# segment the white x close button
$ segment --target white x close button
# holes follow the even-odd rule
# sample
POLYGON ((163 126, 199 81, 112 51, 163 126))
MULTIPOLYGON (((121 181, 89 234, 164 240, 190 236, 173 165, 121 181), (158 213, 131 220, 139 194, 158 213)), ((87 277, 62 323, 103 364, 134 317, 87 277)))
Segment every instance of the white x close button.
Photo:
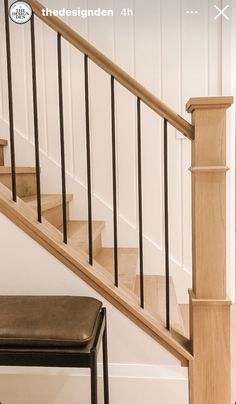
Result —
POLYGON ((214 9, 215 7, 219 12, 214 18, 215 20, 219 18, 221 16, 222 16, 228 20, 229 20, 229 18, 225 13, 225 12, 229 7, 229 5, 226 6, 221 10, 218 6, 214 5, 214 9))

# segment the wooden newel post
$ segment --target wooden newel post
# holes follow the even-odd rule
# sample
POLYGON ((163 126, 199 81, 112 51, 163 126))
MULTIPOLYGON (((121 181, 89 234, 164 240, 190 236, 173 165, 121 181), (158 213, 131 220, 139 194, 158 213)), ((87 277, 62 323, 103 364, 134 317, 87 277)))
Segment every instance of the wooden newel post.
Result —
POLYGON ((190 335, 194 359, 189 365, 190 395, 190 404, 230 404, 230 302, 227 298, 226 287, 226 176, 228 168, 226 164, 226 111, 233 102, 233 97, 212 97, 208 98, 191 98, 187 104, 187 111, 192 113, 192 122, 195 128, 195 137, 192 143, 192 164, 190 170, 192 174, 192 226, 193 284, 192 289, 189 293, 190 297, 190 335))

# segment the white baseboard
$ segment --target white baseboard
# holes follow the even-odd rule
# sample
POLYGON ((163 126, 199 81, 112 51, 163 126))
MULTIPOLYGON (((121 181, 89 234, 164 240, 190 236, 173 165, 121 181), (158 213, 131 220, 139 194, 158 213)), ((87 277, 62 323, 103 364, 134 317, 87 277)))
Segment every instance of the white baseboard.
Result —
MULTIPOLYGON (((0 399, 2 404, 69 404, 90 404, 90 382, 89 371, 84 369, 21 368, 3 367, 0 370, 0 399)), ((109 368, 110 396, 110 402, 113 404, 128 404, 132 403, 139 404, 188 404, 188 385, 187 370, 178 366, 135 365, 131 364, 110 364, 109 368)), ((102 365, 99 363, 98 370, 99 404, 103 404, 102 369, 102 365)))
MULTIPOLYGON (((175 380, 181 380, 186 381, 188 378, 188 369, 184 367, 172 365, 170 366, 166 365, 136 364, 114 363, 109 363, 109 377, 112 378, 144 379, 175 380)), ((77 377, 88 376, 88 370, 83 368, 63 368, 41 367, 26 367, 0 366, 0 376, 5 375, 29 375, 60 376, 77 377)), ((102 377, 102 363, 98 362, 98 377, 102 377)))

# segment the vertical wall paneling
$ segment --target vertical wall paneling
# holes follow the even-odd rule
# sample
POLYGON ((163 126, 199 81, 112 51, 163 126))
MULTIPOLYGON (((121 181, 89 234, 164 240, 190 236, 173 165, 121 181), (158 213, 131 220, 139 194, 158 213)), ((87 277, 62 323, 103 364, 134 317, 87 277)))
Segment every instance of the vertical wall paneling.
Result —
MULTIPOLYGON (((5 41, 5 36, 3 32, 1 32, 1 36, 2 40, 0 42, 0 118, 3 119, 4 119, 4 101, 3 103, 4 97, 4 81, 5 61, 5 53, 4 49, 5 41)), ((3 28, 4 24, 4 4, 5 3, 1 2, 0 7, 0 24, 3 28)))
POLYGON ((48 116, 48 111, 46 106, 46 102, 47 94, 45 74, 46 69, 46 65, 44 47, 44 29, 43 24, 36 16, 35 21, 35 26, 36 48, 36 57, 37 79, 38 105, 38 112, 39 138, 40 150, 45 154, 47 154, 48 150, 47 124, 48 116))
MULTIPOLYGON (((235 104, 233 109, 232 107, 228 114, 227 128, 229 135, 227 141, 227 164, 230 168, 230 169, 227 175, 227 272, 227 292, 234 303, 235 301, 235 286, 236 272, 231 270, 235 267, 235 127, 236 123, 235 110, 235 104)), ((236 32, 236 3, 232 0, 227 1, 223 0, 222 3, 222 8, 229 4, 227 15, 231 18, 228 22, 225 18, 222 22, 222 50, 221 54, 222 60, 222 91, 223 95, 229 94, 236 97, 236 79, 235 75, 236 67, 236 54, 235 50, 236 32)), ((234 98, 234 103, 236 99, 234 98)))
MULTIPOLYGON (((70 56, 70 51, 71 45, 66 41, 62 39, 62 56, 63 88, 64 115, 65 135, 65 152, 66 170, 69 175, 74 176, 73 153, 73 144, 72 137, 73 139, 72 126, 72 109, 71 90, 72 86, 71 79, 70 63, 71 65, 70 56)), ((60 5, 69 9, 69 0, 64 0, 60 5)), ((70 17, 64 17, 64 22, 68 25, 70 21, 70 17)))
MULTIPOLYGON (((183 102, 184 102, 193 96, 208 96, 208 83, 209 79, 208 74, 208 9, 208 2, 205 0, 193 1, 195 0, 182 0, 182 39, 181 37, 182 45, 182 75, 183 81, 182 86, 183 102), (186 10, 190 10, 198 10, 198 14, 186 14, 186 10)), ((188 120, 189 116, 185 110, 183 112, 188 120)))
MULTIPOLYGON (((59 128, 59 118, 58 95, 57 68, 57 34, 51 29, 44 24, 43 26, 44 42, 44 52, 45 74, 45 78, 46 100, 45 100, 47 112, 47 141, 48 155, 51 159, 57 163, 59 163, 60 159, 60 152, 59 139, 60 135, 59 128)), ((44 0, 44 5, 52 9, 58 9, 62 8, 64 3, 63 0, 52 1, 44 0)), ((63 58, 64 61, 64 55, 63 58)))
MULTIPOLYGON (((182 0, 182 86, 182 98, 185 103, 190 97, 197 96, 208 96, 208 37, 208 2, 205 0, 194 1, 188 0, 182 0), (198 14, 185 14, 189 9, 198 11, 198 14)), ((183 140, 182 143, 182 201, 183 223, 182 231, 183 249, 183 259, 182 266, 190 271, 191 267, 191 177, 188 169, 191 164, 191 147, 190 142, 183 140)), ((184 116, 189 119, 188 113, 184 112, 184 116)))
POLYGON ((14 111, 14 121, 16 126, 24 137, 29 140, 28 123, 28 106, 27 95, 28 97, 27 88, 28 87, 27 80, 31 77, 27 75, 27 67, 25 61, 26 56, 26 52, 31 51, 28 49, 26 49, 25 34, 27 27, 24 25, 20 25, 13 23, 15 22, 10 21, 10 28, 11 38, 15 38, 11 42, 11 48, 12 66, 18 68, 12 68, 13 92, 13 97, 14 101, 13 105, 14 111))
MULTIPOLYGON (((162 1, 162 13, 161 17, 162 23, 162 73, 163 101, 177 112, 181 114, 181 24, 182 17, 179 11, 181 2, 178 0, 173 3, 171 0, 162 1)), ((180 264, 182 261, 182 214, 181 210, 182 196, 182 191, 181 142, 177 136, 175 129, 169 125, 168 127, 169 157, 169 165, 168 169, 169 175, 169 203, 170 207, 169 218, 170 229, 169 233, 170 241, 170 253, 180 264)))
POLYGON ((74 176, 73 153, 73 144, 72 137, 73 139, 72 126, 72 109, 71 90, 72 86, 71 82, 70 61, 70 45, 66 41, 62 39, 62 55, 63 89, 63 100, 67 100, 64 103, 64 113, 65 135, 65 152, 66 166, 66 170, 69 175, 74 176))
MULTIPOLYGON (((111 137, 110 114, 110 77, 90 61, 89 66, 90 100, 91 110, 91 139, 92 161, 93 183, 93 193, 104 203, 111 208, 112 205, 112 174, 111 169, 112 165, 111 160, 111 137)), ((89 20, 89 40, 110 58, 114 59, 114 21, 112 17, 91 17, 89 20)), ((106 9, 113 9, 113 1, 109 0, 102 1, 102 7, 106 9)), ((88 0, 88 9, 97 9, 97 0, 88 0)))
MULTIPOLYGON (((136 177, 135 166, 136 162, 135 153, 136 151, 135 146, 136 142, 135 127, 135 97, 118 84, 116 86, 116 108, 117 142, 118 188, 118 193, 119 215, 134 228, 136 228, 136 177)), ((115 61, 130 74, 133 76, 135 72, 134 67, 134 17, 126 17, 120 14, 125 7, 131 9, 135 12, 133 0, 122 0, 118 2, 115 0, 114 5, 115 18, 114 23, 114 43, 115 61)))
MULTIPOLYGON (((143 170, 143 227, 145 240, 144 247, 144 263, 145 271, 149 271, 147 240, 151 240, 153 244, 162 249, 163 240, 162 233, 162 215, 163 195, 161 191, 162 187, 162 148, 161 125, 161 119, 146 107, 142 104, 142 156, 143 160, 142 164, 143 170)), ((144 6, 141 0, 134 1, 135 7, 135 30, 134 34, 135 58, 135 73, 136 79, 140 82, 159 98, 162 98, 162 45, 161 28, 162 24, 161 17, 161 1, 150 2, 144 6)))
MULTIPOLYGON (((84 60, 83 55, 74 48, 75 47, 70 46, 70 67, 71 87, 70 89, 72 125, 73 158, 74 178, 78 181, 85 187, 86 185, 86 165, 85 124, 84 88, 84 68, 83 64, 84 60)), ((86 38, 88 37, 88 20, 84 19, 70 18, 70 26, 81 35, 86 38)), ((69 6, 71 9, 75 8, 78 4, 77 0, 69 0, 69 6)), ((80 8, 87 9, 87 0, 83 0, 80 3, 80 8)))
POLYGON ((235 83, 234 79, 235 75, 235 66, 234 62, 235 54, 234 34, 235 26, 235 6, 234 1, 230 0, 227 2, 223 0, 220 2, 223 9, 227 4, 229 7, 226 12, 226 13, 230 19, 226 20, 225 18, 221 20, 221 54, 220 52, 222 75, 222 83, 221 90, 224 95, 229 94, 235 94, 235 89, 234 85, 235 83))
POLYGON ((28 138, 30 142, 34 142, 33 116, 33 107, 32 84, 31 75, 30 75, 32 67, 31 50, 30 28, 30 24, 25 24, 24 29, 24 46, 27 51, 25 52, 24 57, 24 70, 26 74, 26 120, 28 138))
POLYGON ((208 48, 208 56, 209 72, 208 70, 209 83, 208 92, 210 96, 214 96, 222 93, 221 84, 222 82, 221 77, 223 80, 222 71, 222 22, 221 18, 214 20, 215 15, 217 10, 214 7, 216 4, 220 9, 222 1, 208 0, 209 6, 208 11, 208 31, 209 35, 208 48))
POLYGON ((47 116, 46 114, 47 122, 46 120, 47 128, 47 142, 48 154, 49 158, 58 163, 60 150, 59 147, 59 123, 58 100, 58 91, 57 74, 54 73, 57 72, 57 48, 56 44, 57 36, 50 28, 43 24, 44 44, 44 51, 45 73, 45 86, 46 92, 45 107, 47 111, 47 116))

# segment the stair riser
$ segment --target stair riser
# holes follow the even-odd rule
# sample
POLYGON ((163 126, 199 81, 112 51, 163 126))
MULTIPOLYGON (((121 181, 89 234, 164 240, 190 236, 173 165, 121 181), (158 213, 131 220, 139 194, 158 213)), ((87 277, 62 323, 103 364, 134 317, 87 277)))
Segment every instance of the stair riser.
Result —
POLYGON ((4 166, 4 146, 1 146, 0 144, 0 166, 4 166))
MULTIPOLYGON (((138 250, 136 249, 131 249, 120 248, 118 251, 118 265, 119 279, 120 285, 122 285, 129 289, 129 290, 134 291, 137 270, 138 250)), ((101 265, 114 277, 114 249, 110 248, 101 248, 98 254, 95 254, 95 260, 101 265)))
MULTIPOLYGON (((93 255, 96 256, 100 251, 102 247, 102 243, 101 234, 98 235, 98 236, 93 239, 93 255)), ((79 248, 85 252, 88 253, 88 240, 84 241, 79 241, 71 240, 71 245, 75 248, 79 248)))
MULTIPOLYGON (((16 175, 17 195, 20 197, 25 197, 30 196, 36 194, 36 182, 35 173, 18 173, 16 175)), ((0 174, 0 182, 10 189, 12 189, 12 183, 11 174, 0 174)))
MULTIPOLYGON (((59 205, 55 207, 47 210, 43 212, 43 217, 55 227, 58 228, 61 226, 62 226, 63 222, 62 205, 59 205)), ((67 220, 69 220, 69 201, 67 204, 67 220)))
MULTIPOLYGON (((93 254, 95 255, 99 253, 102 247, 102 239, 101 234, 97 236, 93 243, 93 254)), ((88 252, 88 249, 87 250, 88 252)))
MULTIPOLYGON (((166 306, 165 302, 166 290, 166 281, 164 276, 158 275, 144 275, 144 290, 145 306, 151 313, 165 324, 166 322, 166 306)), ((170 277, 169 285, 170 289, 170 312, 171 324, 172 328, 184 335, 184 328, 183 321, 179 306, 177 300, 174 286, 172 278, 170 277)), ((138 297, 140 293, 140 275, 136 275, 136 279, 134 291, 138 297)))

